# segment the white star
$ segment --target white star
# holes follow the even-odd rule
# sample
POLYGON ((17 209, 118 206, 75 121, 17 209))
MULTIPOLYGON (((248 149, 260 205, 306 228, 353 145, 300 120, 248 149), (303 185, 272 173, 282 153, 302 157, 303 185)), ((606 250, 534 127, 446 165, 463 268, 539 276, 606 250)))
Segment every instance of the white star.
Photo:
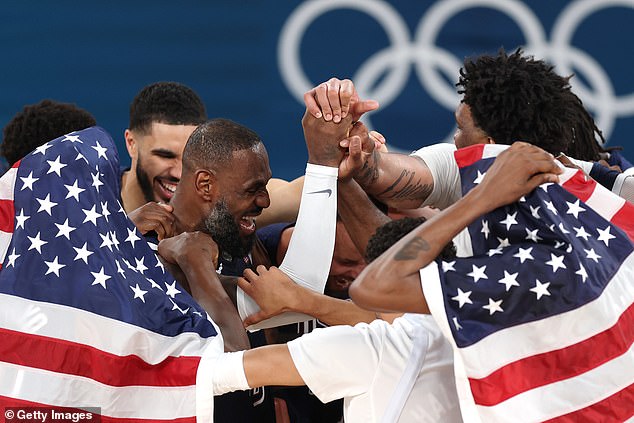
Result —
POLYGON ((497 283, 505 284, 506 290, 508 292, 512 286, 520 286, 516 279, 518 275, 518 273, 511 274, 504 270, 504 278, 500 279, 497 283))
POLYGON ((538 213, 538 212, 541 207, 542 206, 538 206, 534 208, 532 208, 534 207, 529 205, 530 210, 533 217, 537 219, 541 218, 540 217, 538 213))
POLYGON ((100 248, 106 247, 107 248, 111 251, 113 251, 112 246, 113 244, 111 240, 110 239, 110 233, 108 232, 104 235, 100 233, 99 234, 102 240, 102 242, 100 246, 100 248))
POLYGON ((573 250, 573 248, 571 244, 568 244, 568 246, 566 250, 567 253, 571 253, 573 250))
POLYGON ((48 195, 43 199, 36 198, 36 199, 40 204, 40 206, 37 212, 45 211, 50 215, 48 216, 52 216, 52 208, 56 206, 59 203, 57 203, 50 201, 50 194, 46 194, 48 195))
POLYGON ((589 250, 584 249, 587 255, 586 259, 591 259, 598 263, 598 262, 601 257, 600 255, 596 254, 593 248, 592 248, 589 250))
POLYGON ((506 226, 506 230, 508 231, 512 225, 517 224, 519 224, 518 223, 515 218, 517 214, 517 212, 516 212, 512 214, 513 215, 507 213, 506 217, 504 220, 500 221, 501 224, 505 224, 506 226))
POLYGON ((112 277, 104 273, 104 267, 102 266, 100 271, 98 273, 92 272, 90 272, 94 278, 92 285, 97 285, 97 284, 101 285, 105 290, 106 288, 106 281, 112 277))
POLYGON ((490 315, 492 315, 496 312, 502 312, 504 311, 501 307, 502 300, 495 301, 494 302, 492 298, 489 298, 489 304, 482 307, 483 308, 489 310, 490 315))
POLYGON ((510 246, 510 241, 509 243, 508 238, 500 239, 502 238, 497 238, 499 244, 497 248, 501 249, 506 247, 510 246))
POLYGON ((486 174, 486 171, 485 173, 481 173, 480 170, 477 170, 477 176, 475 180, 473 182, 474 184, 478 184, 482 182, 483 179, 486 174))
POLYGON ((524 261, 529 259, 534 260, 534 259, 531 253, 533 248, 534 247, 532 247, 525 249, 520 247, 518 251, 519 252, 512 256, 515 257, 519 258, 521 263, 524 263, 524 261))
POLYGON ((128 269, 132 270, 136 272, 136 268, 133 266, 132 266, 130 262, 124 258, 122 258, 123 263, 128 267, 128 269))
POLYGON ((457 301, 459 304, 459 308, 463 308, 462 307, 465 303, 472 304, 472 302, 469 298, 472 292, 472 291, 463 292, 460 288, 458 288, 458 292, 456 296, 455 296, 450 299, 457 301))
POLYGON ((151 285, 152 288, 156 288, 162 291, 164 291, 162 287, 153 280, 150 278, 148 278, 148 280, 151 284, 151 285))
POLYGON ((99 177, 99 172, 95 173, 97 174, 91 174, 93 180, 92 185, 97 191, 98 193, 99 191, 99 187, 104 185, 103 181, 102 183, 99 177))
POLYGON ((107 201, 101 203, 102 210, 102 214, 106 221, 108 221, 108 217, 111 213, 109 211, 107 207, 107 201))
POLYGON ((117 268, 117 273, 121 274, 124 279, 126 279, 125 272, 123 268, 121 266, 118 260, 115 260, 115 261, 117 268))
POLYGON ((557 210, 553 204, 553 203, 549 201, 545 201, 545 203, 548 209, 555 215, 558 215, 557 210))
POLYGON ((71 142, 72 143, 78 142, 79 143, 83 143, 77 135, 73 135, 67 134, 69 135, 65 135, 65 137, 61 140, 62 142, 67 141, 71 142))
POLYGON ((148 291, 141 290, 141 289, 137 283, 135 287, 129 287, 132 289, 134 293, 134 297, 133 299, 139 298, 140 299, 145 303, 144 295, 147 294, 148 291))
POLYGON ((17 214, 15 218, 17 222, 16 225, 16 229, 19 228, 25 229, 24 228, 24 223, 31 217, 24 215, 23 209, 22 210, 21 208, 19 216, 17 214))
POLYGON ((149 270, 148 269, 144 264, 144 258, 146 257, 142 257, 140 260, 136 258, 135 257, 136 265, 136 269, 139 273, 143 273, 145 270, 149 270))
POLYGON ((184 315, 188 312, 189 308, 182 310, 171 298, 169 299, 173 306, 172 310, 177 310, 181 312, 184 315))
POLYGON ((56 175, 61 176, 61 169, 67 166, 66 164, 60 162, 60 156, 59 156, 53 161, 46 160, 49 165, 49 169, 46 174, 54 173, 58 174, 56 175))
POLYGON ((551 253, 550 256, 551 256, 551 260, 547 261, 545 264, 552 266, 553 272, 554 273, 560 268, 565 269, 567 268, 563 261, 565 257, 564 255, 558 256, 555 255, 551 253))
POLYGON ((573 227, 573 228, 576 233, 576 237, 578 238, 582 238, 586 241, 588 241, 590 234, 586 232, 585 228, 582 226, 578 227, 580 228, 573 227))
POLYGON ((441 263, 443 272, 454 271, 456 271, 455 270, 454 266, 456 262, 455 260, 450 262, 442 261, 441 263))
POLYGON ((39 180, 39 178, 33 178, 33 172, 31 171, 27 177, 20 177, 23 183, 21 190, 28 188, 32 191, 33 191, 33 183, 39 180))
POLYGON ((105 153, 107 152, 107 148, 101 146, 99 142, 97 140, 96 142, 96 146, 92 146, 92 148, 96 150, 98 154, 98 158, 104 157, 107 161, 107 157, 105 153))
MULTIPOLYGON (((200 317, 203 317, 202 313, 197 311, 195 311, 193 312, 191 313, 200 317)), ((456 319, 455 317, 454 319, 456 319)), ((457 323, 457 320, 456 321, 457 323)))
POLYGON ((474 265, 472 265, 472 272, 468 273, 467 276, 469 276, 473 278, 474 279, 474 283, 476 283, 481 279, 488 279, 487 275, 485 274, 486 266, 478 267, 474 265))
POLYGON ((163 265, 161 261, 157 255, 157 264, 154 266, 161 269, 162 273, 165 273, 165 270, 163 265))
POLYGON ((561 247, 562 247, 567 244, 564 242, 559 241, 555 241, 555 248, 558 249, 561 247))
POLYGON ((559 230, 564 234, 568 234, 570 233, 565 227, 561 221, 558 226, 559 230))
POLYGON ((85 223, 89 221, 94 225, 97 226, 96 222, 97 218, 101 217, 101 214, 97 213, 95 209, 96 209, 96 205, 93 205, 91 209, 90 210, 82 209, 86 216, 82 223, 85 223))
POLYGON ((15 248, 14 247, 12 252, 8 257, 8 262, 6 267, 15 267, 15 263, 16 259, 20 257, 20 255, 14 253, 16 252, 15 248))
POLYGON ((459 323, 457 317, 453 317, 452 320, 456 329, 457 330, 461 330, 463 328, 459 323))
POLYGON ((174 298, 176 294, 182 293, 175 287, 176 283, 175 281, 171 284, 167 284, 165 281, 165 285, 167 288, 166 295, 171 296, 169 297, 174 298))
POLYGON ((140 240, 141 238, 136 235, 136 230, 132 230, 128 228, 126 228, 128 233, 128 237, 126 238, 125 242, 129 242, 131 243, 133 248, 134 248, 135 242, 140 240))
POLYGON ((525 228, 527 235, 525 239, 530 240, 536 243, 540 240, 543 239, 537 235, 538 229, 531 231, 527 228, 525 228))
POLYGON ((84 160, 87 164, 89 164, 88 160, 79 152, 78 152, 76 157, 75 160, 76 161, 80 160, 84 160))
POLYGON ((552 232, 556 231, 555 230, 555 225, 553 224, 549 225, 548 226, 549 230, 552 232))
POLYGON ((38 154, 38 153, 44 155, 45 155, 47 149, 52 147, 49 142, 38 147, 33 151, 33 155, 38 154))
POLYGON ((554 183, 544 183, 539 186, 543 191, 548 192, 548 187, 552 185, 554 183))
POLYGON ((68 199, 72 197, 78 202, 80 201, 79 198, 79 194, 84 191, 86 190, 78 186, 78 180, 74 180, 76 181, 71 185, 64 185, 68 191, 68 195, 64 198, 68 199))
POLYGON ((492 257, 494 255, 498 254, 502 254, 502 247, 500 246, 494 249, 490 249, 487 253, 489 257, 492 257))
POLYGON ((40 239, 40 232, 38 232, 35 237, 31 237, 27 236, 27 237, 31 242, 31 244, 28 250, 36 249, 41 255, 41 247, 49 242, 45 241, 44 241, 40 239))
POLYGON ((110 232, 110 239, 112 240, 112 244, 118 251, 120 243, 117 238, 116 236, 116 232, 115 231, 111 231, 113 232, 110 232))
POLYGON ((481 233, 485 234, 484 235, 485 239, 488 239, 488 236, 490 232, 488 225, 488 221, 483 220, 482 222, 482 226, 481 233))
POLYGON ((84 261, 86 265, 87 263, 88 265, 88 257, 93 254, 93 252, 87 249, 87 242, 85 242, 83 246, 80 248, 73 247, 73 248, 76 252, 77 253, 74 259, 74 261, 80 260, 80 259, 84 261))
POLYGON ((61 264, 58 261, 58 256, 56 256, 52 262, 45 261, 46 265, 48 266, 48 270, 46 271, 45 275, 52 273, 59 277, 59 270, 67 265, 61 264))
POLYGON ((550 296, 550 291, 549 293, 548 288, 550 284, 550 282, 542 283, 538 280, 536 278, 536 283, 535 287, 530 289, 530 291, 535 293, 538 301, 542 296, 547 295, 545 296, 550 296))
POLYGON ((586 270, 582 264, 578 264, 580 265, 580 269, 579 270, 574 273, 582 277, 582 282, 585 283, 585 282, 588 277, 586 270))
POLYGON ((577 220, 578 218, 578 214, 581 212, 585 211, 585 209, 581 207, 580 207, 578 198, 575 203, 571 203, 566 201, 566 203, 568 206, 567 214, 572 214, 577 220))
POLYGON ((69 241, 70 239, 70 233, 76 229, 76 228, 72 227, 67 223, 69 223, 69 219, 67 218, 63 224, 59 224, 55 223, 59 231, 56 236, 56 238, 62 236, 66 237, 69 241))
POLYGON ((609 225, 604 229, 602 230, 597 228, 599 235, 598 239, 599 241, 603 241, 606 246, 609 246, 609 240, 617 238, 615 236, 610 233, 610 227, 609 225))
POLYGON ((523 196, 517 201, 522 202, 526 202, 526 200, 525 196, 523 196))

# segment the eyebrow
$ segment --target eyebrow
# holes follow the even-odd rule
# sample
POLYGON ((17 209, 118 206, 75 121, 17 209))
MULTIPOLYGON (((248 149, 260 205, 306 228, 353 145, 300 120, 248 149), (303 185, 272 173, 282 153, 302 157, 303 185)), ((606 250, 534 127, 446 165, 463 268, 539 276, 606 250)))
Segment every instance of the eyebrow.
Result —
POLYGON ((171 150, 166 149, 162 148, 151 149, 151 153, 156 154, 158 154, 166 156, 176 157, 176 153, 175 153, 171 150))

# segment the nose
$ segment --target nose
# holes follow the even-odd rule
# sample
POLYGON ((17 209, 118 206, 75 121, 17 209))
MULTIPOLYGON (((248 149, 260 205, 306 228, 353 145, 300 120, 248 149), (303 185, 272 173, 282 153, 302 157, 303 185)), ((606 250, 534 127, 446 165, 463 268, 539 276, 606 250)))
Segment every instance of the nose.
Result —
POLYGON ((182 175, 182 161, 180 159, 172 161, 172 164, 169 169, 169 176, 177 180, 180 180, 182 175))
POLYGON ((268 208, 270 204, 270 199, 269 195, 268 190, 264 189, 262 192, 257 194, 255 199, 255 203, 257 207, 264 209, 264 208, 268 208))

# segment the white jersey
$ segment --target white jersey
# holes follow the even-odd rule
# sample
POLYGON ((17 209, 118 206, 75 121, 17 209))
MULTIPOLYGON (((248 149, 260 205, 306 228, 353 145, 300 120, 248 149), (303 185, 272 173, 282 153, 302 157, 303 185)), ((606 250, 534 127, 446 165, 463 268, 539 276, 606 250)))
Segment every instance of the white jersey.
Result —
POLYGON ((369 324, 361 323, 355 326, 338 326, 320 329, 288 343, 288 347, 298 372, 314 394, 324 403, 344 397, 344 419, 346 423, 395 422, 407 423, 436 422, 460 422, 461 418, 453 373, 453 355, 451 347, 430 315, 407 314, 390 324, 379 319, 369 324))
POLYGON ((453 154, 456 150, 455 144, 441 143, 424 147, 410 154, 423 160, 431 172, 433 179, 433 188, 431 193, 421 206, 432 206, 440 209, 444 209, 456 202, 462 197, 460 175, 458 166, 453 154))

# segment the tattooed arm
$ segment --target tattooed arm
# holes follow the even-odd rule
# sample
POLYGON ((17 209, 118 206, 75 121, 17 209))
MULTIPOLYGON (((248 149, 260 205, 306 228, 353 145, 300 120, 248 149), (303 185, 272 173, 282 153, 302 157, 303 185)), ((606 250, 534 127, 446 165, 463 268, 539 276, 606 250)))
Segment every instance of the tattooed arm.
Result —
POLYGON ((544 182, 556 182, 561 171, 551 155, 536 147, 523 143, 515 143, 512 147, 501 153, 487 172, 482 182, 456 203, 432 218, 402 239, 369 265, 351 285, 349 292, 353 301, 362 307, 380 311, 395 311, 429 313, 422 291, 419 270, 434 260, 446 244, 464 228, 480 216, 500 206, 514 202, 544 182))

